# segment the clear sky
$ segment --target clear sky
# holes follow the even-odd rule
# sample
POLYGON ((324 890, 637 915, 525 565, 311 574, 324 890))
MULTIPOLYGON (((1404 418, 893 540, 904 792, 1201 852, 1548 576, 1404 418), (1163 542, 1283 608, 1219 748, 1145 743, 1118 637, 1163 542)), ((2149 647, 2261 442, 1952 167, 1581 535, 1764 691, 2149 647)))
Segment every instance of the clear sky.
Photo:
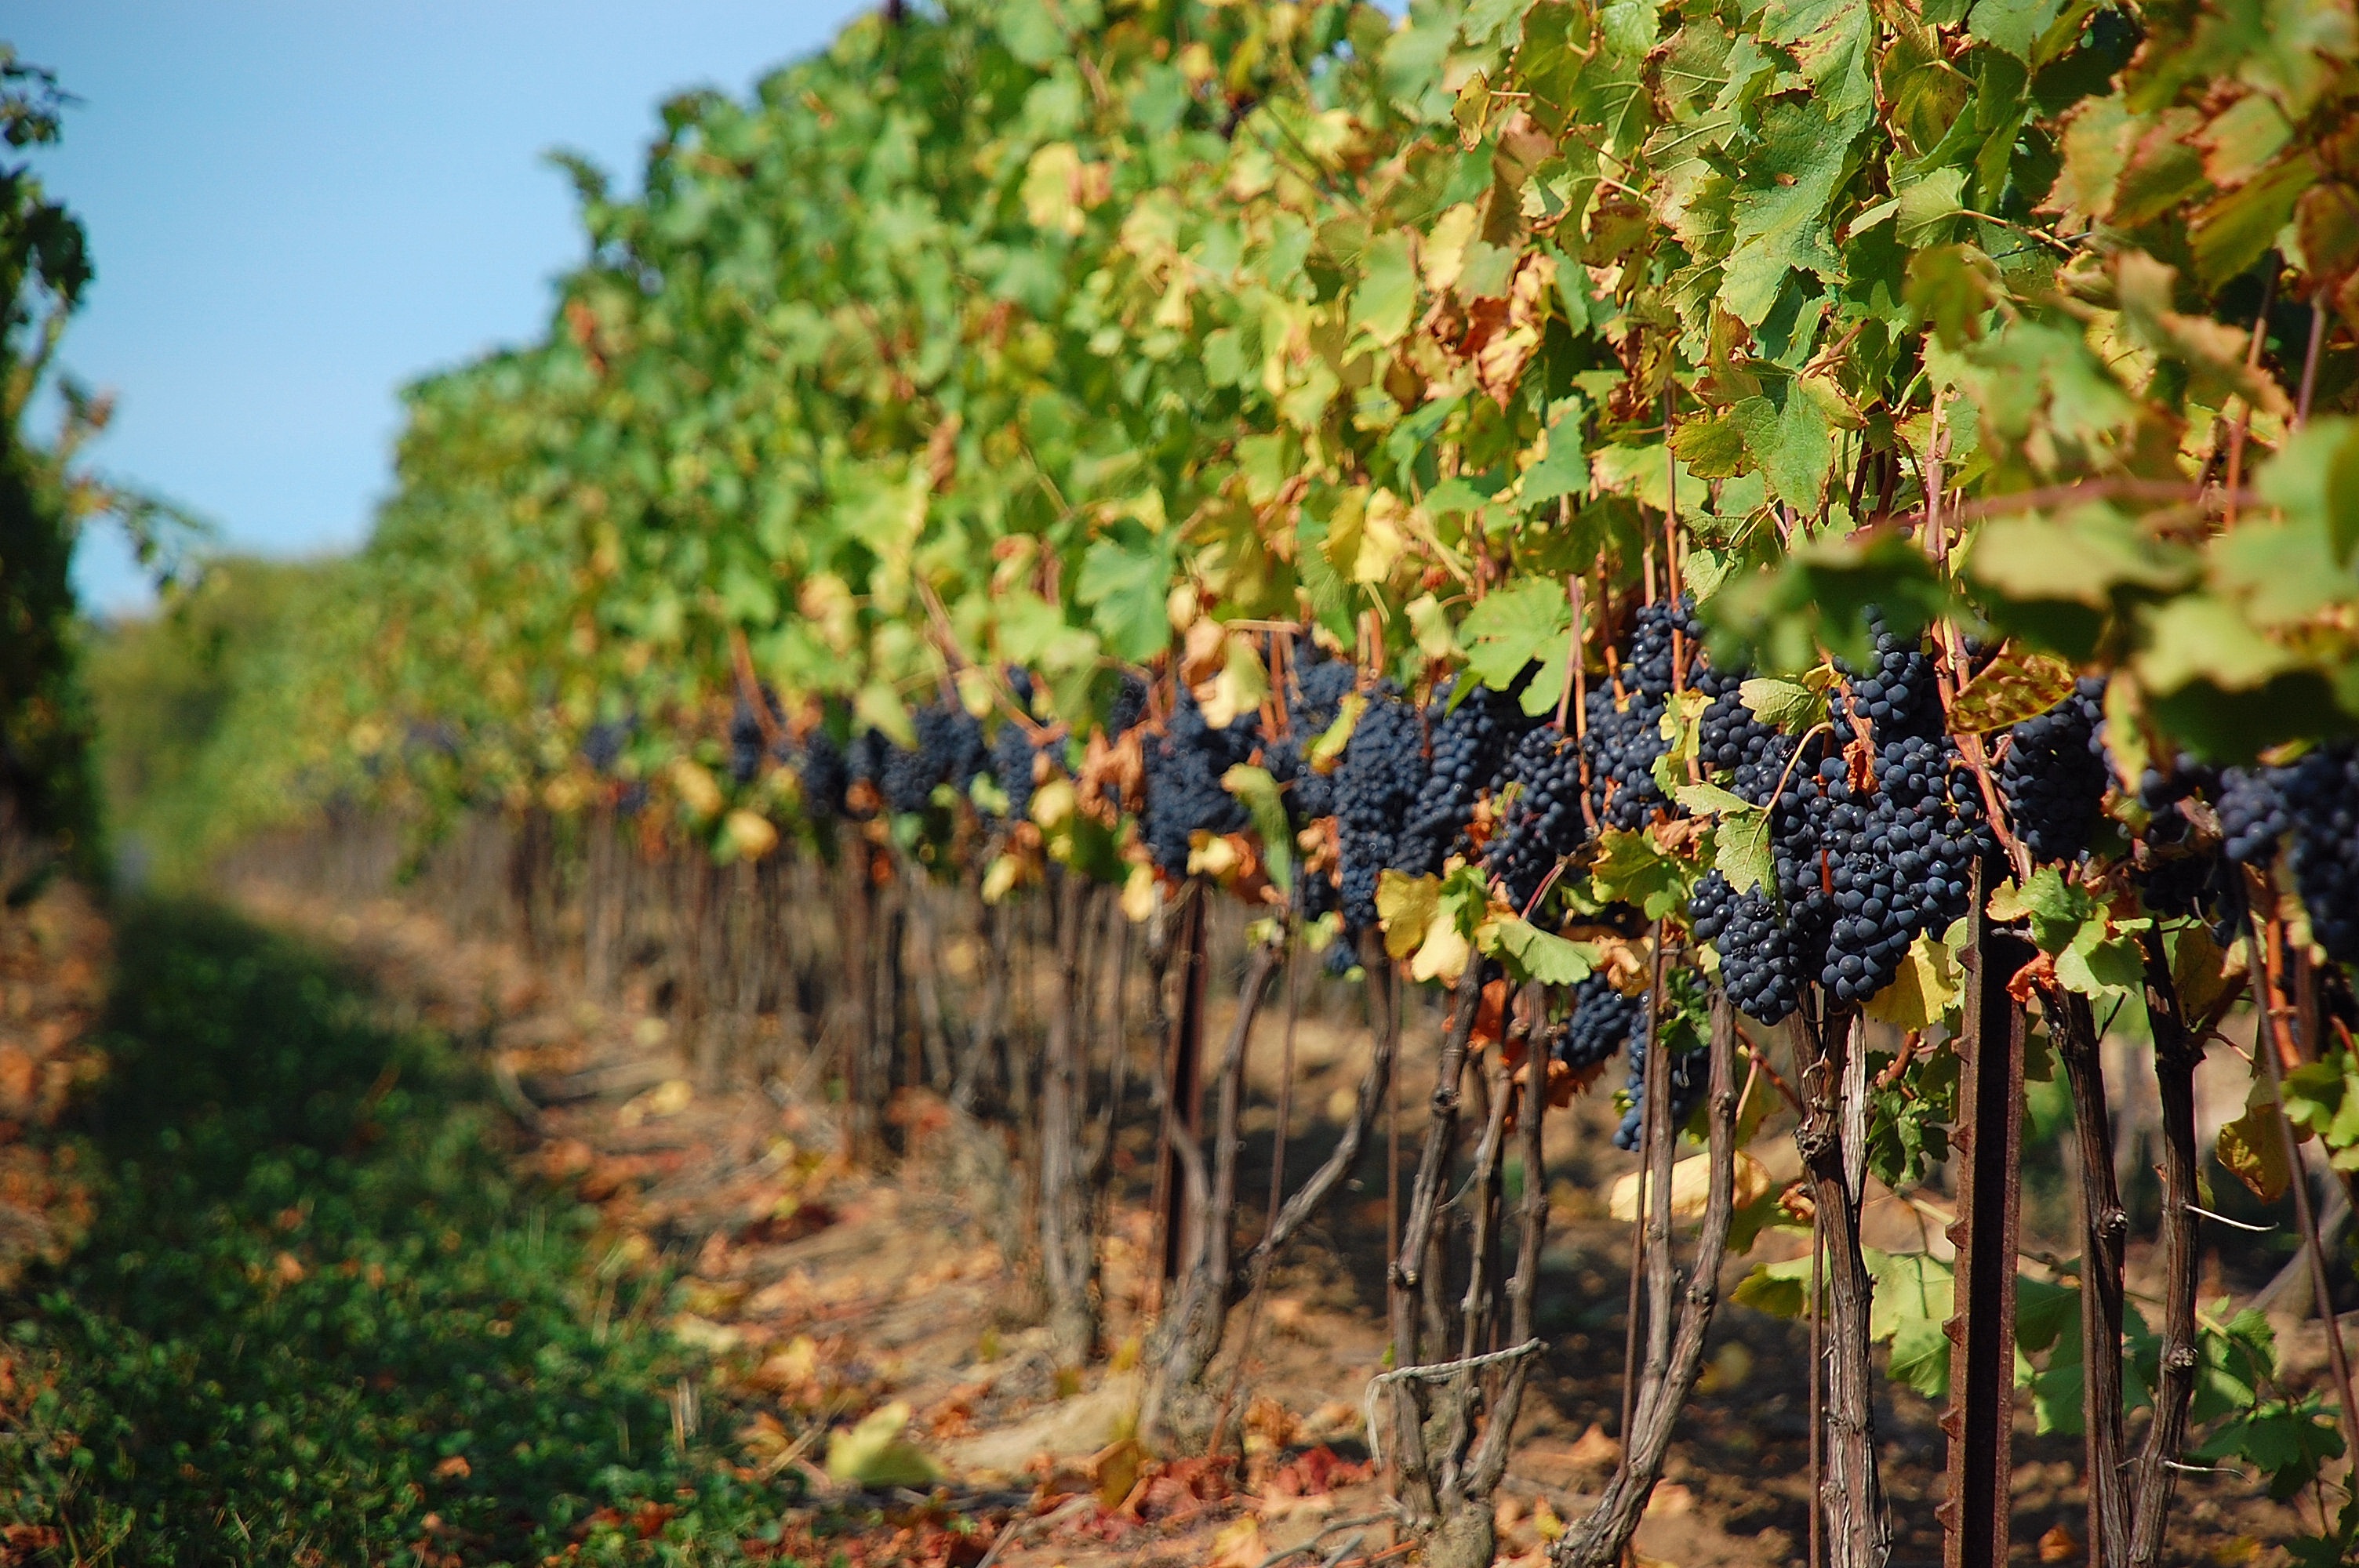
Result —
MULTIPOLYGON (((34 157, 49 190, 81 212, 90 231, 98 280, 62 351, 68 370, 120 397, 115 423, 90 454, 98 470, 173 498, 217 523, 227 546, 293 555, 346 548, 360 540, 388 482, 399 385, 422 373, 538 333, 550 311, 550 279, 582 254, 568 178, 539 156, 556 146, 583 151, 632 189, 663 98, 707 84, 742 94, 772 66, 821 47, 862 5, 850 0, 414 0, 328 5, 310 0, 0 0, 0 34, 83 102, 68 115, 63 146, 34 157)), ((75 568, 85 602, 103 611, 145 603, 145 583, 114 539, 86 542, 75 568)))

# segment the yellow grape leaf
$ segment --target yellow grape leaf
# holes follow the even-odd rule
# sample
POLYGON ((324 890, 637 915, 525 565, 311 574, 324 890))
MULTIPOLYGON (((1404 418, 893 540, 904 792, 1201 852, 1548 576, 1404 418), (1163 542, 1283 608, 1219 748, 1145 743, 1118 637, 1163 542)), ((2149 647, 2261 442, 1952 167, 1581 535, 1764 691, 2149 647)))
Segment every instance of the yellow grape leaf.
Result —
POLYGON ((1254 711, 1269 696, 1267 668, 1252 637, 1233 634, 1226 639, 1220 673, 1195 692, 1208 726, 1223 730, 1241 714, 1254 711))
POLYGON ((1440 907, 1440 881, 1430 875, 1412 878, 1396 870, 1386 869, 1380 872, 1375 902, 1384 927, 1387 955, 1395 959, 1407 958, 1418 950, 1440 907))
POLYGON ((1419 649, 1430 659, 1440 660, 1459 656, 1461 652, 1446 611, 1437 597, 1429 592, 1411 601, 1405 609, 1419 649))
POLYGON ((940 1478, 941 1471, 927 1454, 901 1436, 912 1414, 908 1402, 895 1400, 871 1413, 849 1431, 838 1433, 831 1442, 825 1466, 828 1476, 840 1482, 878 1488, 898 1486, 925 1487, 940 1478))
POLYGON ((1159 897, 1153 869, 1150 865, 1142 862, 1133 866, 1125 881, 1120 899, 1123 914, 1133 924, 1143 924, 1152 916, 1159 897))
POLYGON ((2221 1127, 2215 1145, 2218 1161, 2265 1202, 2274 1202, 2286 1193, 2291 1175, 2289 1156, 2273 1107, 2258 1106, 2249 1108, 2244 1116, 2221 1127))
MULTIPOLYGON (((1681 1220, 1700 1218, 1703 1213, 1709 1195, 1711 1155, 1698 1154, 1680 1159, 1673 1167, 1670 1187, 1671 1217, 1681 1220)), ((1749 1153, 1740 1150, 1734 1152, 1733 1205, 1737 1210, 1749 1206, 1770 1190, 1773 1181, 1765 1164, 1749 1153)), ((1618 1221, 1634 1222, 1637 1219, 1641 1171, 1631 1171, 1617 1178, 1609 1191, 1609 1217, 1618 1221)))
POLYGON ((670 781, 682 804, 697 817, 709 818, 719 814, 724 806, 723 795, 711 773, 701 765, 686 758, 675 760, 669 770, 670 781))
POLYGON ((1863 1010, 1867 1017, 1906 1031, 1921 1030, 1941 1018, 1960 994, 1960 976, 1951 956, 1928 935, 1919 933, 1903 957, 1895 980, 1867 1002, 1863 1010))
POLYGON ((2214 1005, 2230 981, 2228 956, 2212 938, 2209 926, 2198 920, 2175 934, 2171 959, 2172 977, 2182 1016, 2199 1020, 2214 1005))
POLYGON ((1450 910, 1438 907, 1410 963, 1411 978, 1421 982, 1440 978, 1454 984, 1463 971, 1472 955, 1471 944, 1450 910))
POLYGON ((1359 719, 1366 708, 1366 698, 1359 692, 1345 694, 1339 706, 1337 717, 1328 730, 1313 742, 1305 757, 1314 771, 1322 774, 1332 774, 1340 762, 1359 719))
POLYGON ((778 846, 779 835, 776 827, 758 813, 738 808, 728 813, 723 823, 723 833, 734 858, 758 861, 778 846))

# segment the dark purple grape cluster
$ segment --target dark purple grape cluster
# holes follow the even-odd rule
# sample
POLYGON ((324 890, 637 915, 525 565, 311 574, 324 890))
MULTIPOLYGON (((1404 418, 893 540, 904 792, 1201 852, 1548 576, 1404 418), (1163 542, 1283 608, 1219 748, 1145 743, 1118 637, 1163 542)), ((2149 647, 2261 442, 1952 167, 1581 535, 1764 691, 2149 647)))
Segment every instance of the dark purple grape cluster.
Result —
POLYGON ((1111 703, 1105 725, 1105 732, 1109 740, 1118 740, 1135 727, 1145 715, 1149 692, 1147 683, 1136 675, 1125 672, 1120 676, 1120 685, 1111 703))
POLYGON ((1698 885, 1689 911, 1698 937, 1714 945, 1726 993, 1739 1010, 1773 1025, 1793 1013, 1812 980, 1843 1002, 1863 1001, 1890 984, 1917 935, 1941 931, 1967 910, 1973 865, 1991 843, 1979 792, 1942 726, 1930 657, 1878 627, 1876 661, 1867 673, 1832 693, 1827 706, 1833 733, 1811 738, 1812 754, 1797 763, 1794 741, 1755 720, 1737 694, 1744 672, 1699 669, 1695 687, 1711 698, 1699 741, 1706 766, 1730 772, 1732 794, 1767 809, 1774 884, 1740 893, 1715 871, 1698 885), (1869 731, 1864 780, 1855 784, 1844 746, 1856 720, 1869 731))
POLYGON ((935 787, 945 784, 960 792, 988 767, 989 748, 979 722, 956 702, 938 701, 919 708, 912 717, 918 744, 913 750, 890 745, 877 784, 889 810, 898 816, 927 810, 935 787))
POLYGON ((1371 694, 1334 774, 1334 808, 1339 831, 1341 907, 1346 928, 1356 930, 1376 924, 1375 893, 1381 871, 1397 866, 1398 832, 1414 806, 1426 777, 1423 728, 1418 710, 1389 690, 1371 694))
POLYGON ((1921 639, 1898 637, 1887 629, 1879 616, 1869 617, 1875 647, 1875 662, 1863 672, 1838 665, 1848 680, 1831 696, 1830 716, 1841 729, 1850 730, 1854 720, 1868 725, 1879 741, 1907 735, 1930 740, 1943 732, 1944 723, 1931 656, 1922 649, 1921 639))
POLYGON ((1349 662, 1331 658, 1306 638, 1299 643, 1286 697, 1289 734, 1265 746, 1265 764, 1281 788, 1291 824, 1297 828, 1334 813, 1333 781, 1307 765, 1305 752, 1336 721, 1343 697, 1353 689, 1357 675, 1349 662))
POLYGON ((2292 830, 2291 869, 2296 888, 2310 916, 2313 938, 2338 964, 2359 963, 2359 747, 2344 743, 2312 751, 2286 770, 2283 790, 2292 830))
POLYGON ((1193 832, 1203 831, 1220 835, 1241 831, 1250 823, 1246 809, 1221 783, 1228 769, 1248 760, 1255 748, 1257 725, 1252 715, 1241 715, 1224 729, 1211 728, 1192 696, 1184 689, 1163 735, 1150 741, 1145 750, 1147 805, 1140 827, 1157 864, 1172 879, 1186 875, 1193 832))
POLYGON ((1931 661, 1915 640, 1900 640, 1878 627, 1876 665, 1830 695, 1830 718, 1843 730, 1864 721, 1874 750, 1865 788, 1854 786, 1845 757, 1828 757, 1819 766, 1819 787, 1830 808, 1818 839, 1826 862, 1821 888, 1832 906, 1820 981, 1841 1001, 1864 1000, 1889 985, 1916 935, 1942 929, 1968 910, 1973 863, 1990 843, 1979 791, 1943 726, 1931 661))
POLYGON ((2215 800, 2223 839, 2223 851, 2232 862, 2266 869, 2275 862, 2282 838, 2293 828, 2293 816, 2286 787, 2293 769, 2230 767, 2221 772, 2215 800))
POLYGON ((1035 784, 1035 758, 1038 749, 1024 727, 1011 720, 1003 720, 992 742, 990 771, 994 780, 1007 800, 1007 817, 1019 821, 1027 815, 1035 784))
MULTIPOLYGON (((1791 747, 1779 753, 1780 733, 1758 719, 1742 699, 1741 689, 1746 673, 1741 670, 1723 671, 1706 663, 1693 672, 1692 687, 1710 700, 1699 721, 1699 762, 1707 774, 1732 773, 1744 777, 1759 772, 1766 759, 1777 752, 1779 768, 1791 747)), ((1764 793, 1776 777, 1774 770, 1763 784, 1764 793)))
POLYGON ((1571 1013, 1552 1036, 1548 1046, 1554 1059, 1579 1072, 1603 1064, 1628 1043, 1639 1022, 1645 1003, 1645 996, 1631 997, 1615 990, 1603 974, 1593 974, 1572 987, 1571 1013))
POLYGON ((1550 871, 1587 838, 1587 823, 1582 809, 1581 752, 1551 721, 1526 733, 1516 745, 1505 772, 1513 789, 1487 852, 1486 871, 1502 884, 1510 902, 1520 911, 1537 896, 1550 871))
POLYGON ((803 740, 795 762, 801 790, 803 811, 816 821, 840 816, 845 809, 845 795, 852 776, 842 750, 824 728, 814 727, 803 740))
POLYGON ((1739 1011, 1770 1026, 1780 1022, 1796 1010, 1807 978, 1796 962, 1788 927, 1772 893, 1764 887, 1738 892, 1717 870, 1702 878, 1690 903, 1690 925, 1698 940, 1712 943, 1720 957, 1722 984, 1730 1000, 1739 1011))
POLYGON ((1828 878, 1834 912, 1820 980, 1842 1002, 1864 1000, 1890 984, 1916 935, 1940 931, 1968 911, 1973 864, 1987 845, 1979 793, 1949 740, 1905 733, 1885 741, 1875 762, 1872 790, 1854 789, 1839 757, 1821 764, 1821 784, 1831 801, 1828 878))
MULTIPOLYGON (((734 783, 741 787, 749 784, 759 775, 766 757, 764 723, 758 712, 741 692, 734 699, 728 732, 730 751, 730 772, 734 783)), ((772 728, 783 721, 783 712, 774 694, 765 686, 759 694, 768 708, 772 728)))
POLYGON ((1700 646, 1702 628, 1692 613, 1692 601, 1684 598, 1677 606, 1664 603, 1643 605, 1636 614, 1627 652, 1612 680, 1589 691, 1585 706, 1590 805, 1600 826, 1625 830, 1641 827, 1659 814, 1676 810, 1658 785, 1653 770, 1666 745, 1661 726, 1674 686, 1675 634, 1678 653, 1692 658, 1700 646))
POLYGON ((636 728, 635 720, 602 720, 590 726, 583 738, 581 748, 582 759, 592 771, 602 775, 613 773, 636 728))
MULTIPOLYGON (((1688 1122, 1708 1090, 1708 1056, 1702 1050, 1673 1051, 1667 1062, 1667 1076, 1669 1094, 1669 1125, 1675 1133, 1688 1122)), ((1631 1039, 1628 1052, 1627 1106, 1613 1138, 1618 1149, 1636 1152, 1642 1143, 1645 1111, 1646 1044, 1635 1036, 1631 1039)))
POLYGON ((1399 868, 1414 875, 1439 873, 1451 851, 1465 849, 1464 831, 1481 797, 1504 786, 1518 740, 1532 728, 1512 695, 1477 687, 1451 708, 1456 683, 1446 681, 1433 690, 1427 708, 1430 745, 1429 772, 1404 827, 1399 849, 1399 868))
POLYGON ((2147 907, 2167 919, 2201 914, 2223 882, 2233 885, 2234 877, 2222 878, 2215 857, 2197 852, 2194 825, 2180 806, 2205 794, 2218 800, 2226 793, 2224 777, 2182 755, 2169 772, 2148 768, 2140 780, 2137 801, 2150 816, 2140 850, 2141 864, 2133 876, 2147 907))
MULTIPOLYGON (((1012 821, 1026 817, 1035 785, 1035 756, 1038 749, 1026 727, 1004 716, 991 741, 988 772, 1008 803, 1007 815, 1012 821)), ((1017 704, 1028 712, 1035 694, 1035 683, 1029 671, 1012 667, 1005 672, 1008 687, 1017 704)))
POLYGON ((2073 861, 2086 852, 2100 820, 2110 774, 2103 740, 2103 678, 2082 677, 2072 693, 2041 715, 2015 725, 1998 771, 1998 786, 2013 829, 2038 861, 2073 861))

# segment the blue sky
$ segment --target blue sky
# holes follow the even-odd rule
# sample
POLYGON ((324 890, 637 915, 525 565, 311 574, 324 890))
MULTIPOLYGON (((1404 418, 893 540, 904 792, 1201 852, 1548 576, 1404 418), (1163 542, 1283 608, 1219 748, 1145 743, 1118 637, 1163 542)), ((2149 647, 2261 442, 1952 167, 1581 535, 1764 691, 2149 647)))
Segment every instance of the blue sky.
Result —
MULTIPOLYGON (((363 537, 387 485, 399 386, 416 374, 538 333, 550 309, 550 279, 582 254, 568 181, 539 157, 553 146, 582 150, 633 188, 659 102, 679 89, 712 84, 740 95, 772 66, 818 48, 863 6, 844 0, 399 0, 370 5, 278 0, 0 0, 0 35, 83 101, 68 117, 63 147, 35 156, 51 192, 80 211, 90 231, 99 279, 62 351, 68 370, 120 397, 115 424, 91 453, 100 470, 166 494, 216 522, 228 547, 296 555, 347 548, 363 537)), ((86 604, 109 612, 146 603, 144 581, 113 538, 86 540, 75 569, 86 604)))

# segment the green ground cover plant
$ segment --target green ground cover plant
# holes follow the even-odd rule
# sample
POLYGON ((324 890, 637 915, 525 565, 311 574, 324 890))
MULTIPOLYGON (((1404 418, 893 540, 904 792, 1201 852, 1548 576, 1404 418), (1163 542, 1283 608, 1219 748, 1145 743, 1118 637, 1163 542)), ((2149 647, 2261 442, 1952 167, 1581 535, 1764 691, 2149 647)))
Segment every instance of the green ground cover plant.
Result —
POLYGON ((712 1438, 721 1421, 679 1444, 668 1396, 699 1370, 658 1327, 665 1281, 599 1267, 588 1211, 516 1183, 462 1061, 437 1036, 381 1027, 362 988, 307 948, 201 904, 155 905, 133 912, 119 928, 120 978, 104 1033, 114 1072, 86 1108, 84 1154, 97 1166, 99 1220, 76 1258, 3 1303, 11 1407, 0 1414, 0 1528, 36 1561, 127 1563, 448 1562, 719 1563, 741 1560, 778 1517, 783 1486, 742 1482, 712 1438))

